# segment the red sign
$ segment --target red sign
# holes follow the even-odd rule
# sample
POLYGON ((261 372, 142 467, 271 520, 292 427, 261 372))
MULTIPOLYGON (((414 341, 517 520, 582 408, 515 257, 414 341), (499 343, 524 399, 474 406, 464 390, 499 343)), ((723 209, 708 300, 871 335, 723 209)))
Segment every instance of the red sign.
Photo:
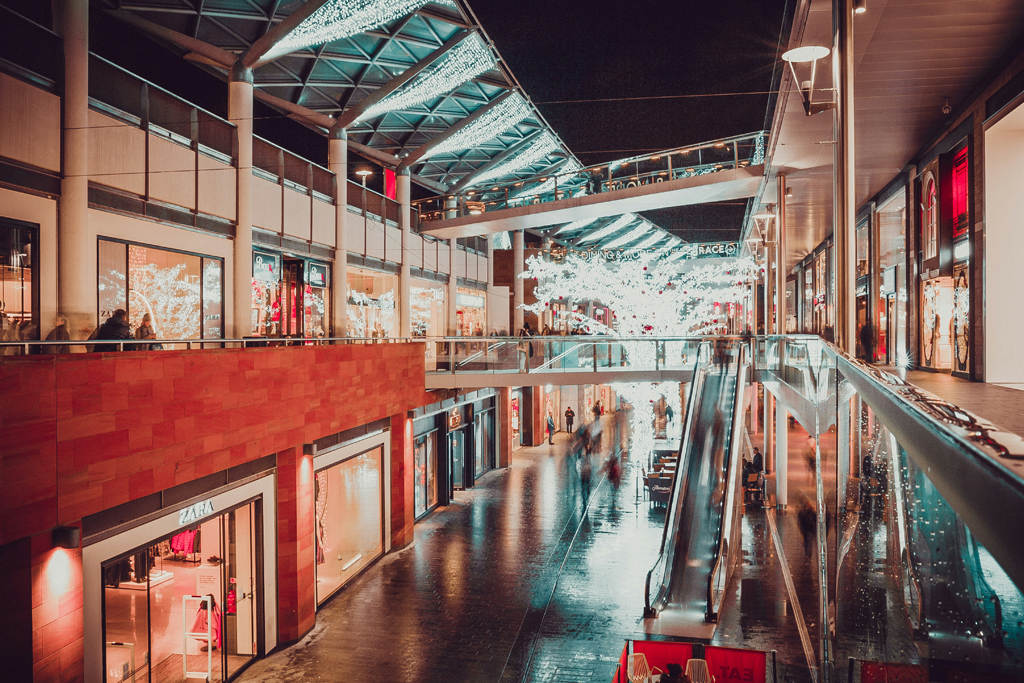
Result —
POLYGON ((761 683, 765 681, 766 671, 766 653, 762 651, 717 647, 705 647, 705 657, 711 675, 715 677, 716 683, 761 683))
POLYGON ((397 194, 396 175, 394 171, 390 169, 385 169, 385 195, 388 199, 396 200, 397 194))
POLYGON ((924 666, 917 665, 862 661, 860 679, 862 683, 928 683, 928 669, 924 666))
POLYGON ((643 641, 633 641, 633 653, 644 653, 652 670, 656 667, 662 672, 667 672, 667 664, 672 663, 677 663, 685 670, 687 661, 692 658, 692 647, 691 643, 677 642, 643 641))
POLYGON ((624 646, 622 653, 619 660, 618 667, 613 683, 628 683, 628 677, 627 673, 628 663, 629 645, 628 641, 624 646))

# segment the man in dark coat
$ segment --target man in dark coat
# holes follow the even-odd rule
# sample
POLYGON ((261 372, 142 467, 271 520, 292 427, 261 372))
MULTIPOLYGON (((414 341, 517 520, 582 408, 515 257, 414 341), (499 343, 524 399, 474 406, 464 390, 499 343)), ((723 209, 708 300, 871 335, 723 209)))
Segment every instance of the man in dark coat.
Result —
POLYGON ((575 414, 570 405, 565 412, 566 426, 567 424, 566 431, 571 435, 573 431, 573 426, 575 414))
MULTIPOLYGON (((105 321, 98 329, 95 337, 96 339, 117 340, 127 340, 133 338, 126 311, 122 309, 117 309, 110 318, 105 321)), ((118 347, 113 344, 97 344, 94 349, 97 352, 117 351, 118 347)))

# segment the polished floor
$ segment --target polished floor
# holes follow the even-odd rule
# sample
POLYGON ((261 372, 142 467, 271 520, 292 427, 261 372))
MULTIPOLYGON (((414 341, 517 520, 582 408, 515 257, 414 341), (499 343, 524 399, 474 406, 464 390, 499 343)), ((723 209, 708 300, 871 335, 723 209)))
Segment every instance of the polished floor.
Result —
MULTIPOLYGON (((517 450, 511 468, 487 474, 475 490, 458 493, 454 504, 439 510, 417 525, 415 544, 381 559, 336 596, 318 613, 317 626, 299 643, 256 663, 242 675, 241 681, 281 682, 321 680, 461 683, 473 681, 586 683, 611 680, 625 638, 643 638, 636 630, 643 610, 645 577, 659 553, 665 512, 646 501, 628 467, 619 490, 595 474, 586 508, 578 476, 566 454, 566 436, 558 434, 554 445, 517 450)), ((731 586, 714 644, 778 650, 779 681, 811 681, 804 644, 816 653, 814 572, 790 512, 751 511, 744 528, 744 560, 731 586), (784 562, 796 579, 810 634, 802 638, 781 570, 784 562), (772 524, 778 525, 779 541, 772 540, 772 524)))
POLYGON ((944 373, 921 371, 909 371, 906 377, 907 381, 960 407, 988 420, 999 427, 1024 438, 1024 422, 1021 418, 1024 413, 1024 391, 1017 387, 969 381, 944 373))

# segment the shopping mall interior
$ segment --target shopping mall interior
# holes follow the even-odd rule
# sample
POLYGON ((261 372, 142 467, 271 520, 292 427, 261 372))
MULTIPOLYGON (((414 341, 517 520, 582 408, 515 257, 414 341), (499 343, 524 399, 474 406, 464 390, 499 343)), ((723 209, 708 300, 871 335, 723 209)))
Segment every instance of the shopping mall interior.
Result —
POLYGON ((1017 0, 740 0, 718 3, 645 3, 631 8, 574 0, 0 0, 0 583, 0 681, 15 683, 360 682, 687 683, 989 683, 1024 680, 1024 303, 1015 274, 1024 257, 1024 4, 1017 0))

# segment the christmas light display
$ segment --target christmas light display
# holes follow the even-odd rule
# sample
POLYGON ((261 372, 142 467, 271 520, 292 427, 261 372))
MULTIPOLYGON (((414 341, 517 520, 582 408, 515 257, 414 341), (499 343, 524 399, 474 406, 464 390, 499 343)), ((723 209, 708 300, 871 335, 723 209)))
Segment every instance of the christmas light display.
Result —
MULTIPOLYGON (((519 200, 546 195, 553 192, 559 180, 556 176, 552 176, 537 186, 528 187, 521 190, 513 196, 513 199, 519 200)), ((582 169, 579 163, 572 158, 558 170, 558 176, 562 176, 561 180, 564 189, 566 183, 572 179, 568 175, 576 173, 582 169)))
POLYGON ((347 313, 351 331, 356 333, 352 336, 363 338, 370 336, 390 336, 394 327, 395 317, 395 298, 394 291, 390 290, 382 295, 376 300, 361 292, 353 292, 350 288, 347 313), (377 317, 372 327, 370 322, 373 317, 377 317))
POLYGON ((591 243, 613 234, 635 222, 638 217, 634 214, 628 213, 620 216, 607 225, 579 239, 577 243, 581 245, 591 243))
POLYGON ((528 117, 531 112, 522 96, 517 92, 512 94, 468 125, 428 150, 420 159, 436 155, 455 152, 476 147, 491 140, 528 117))
POLYGON ((625 234, 614 239, 601 246, 607 249, 613 249, 626 246, 632 244, 646 235, 648 235, 652 227, 649 223, 644 223, 625 234))
POLYGON ((502 232, 494 235, 494 249, 506 250, 512 248, 511 234, 508 232, 502 232))
POLYGON ((584 227, 591 224, 597 220, 595 217, 590 219, 586 219, 574 221, 566 224, 554 232, 554 235, 570 232, 582 229, 584 227))
POLYGON ((346 38, 371 29, 377 28, 409 14, 426 4, 428 0, 334 0, 325 4, 304 20, 293 30, 276 43, 266 55, 265 59, 273 59, 297 50, 346 38))
MULTIPOLYGON (((693 346, 683 341, 664 341, 660 345, 641 339, 646 336, 679 338, 729 333, 729 311, 744 303, 750 292, 750 282, 757 277, 757 266, 749 256, 740 256, 690 268, 674 259, 674 254, 665 250, 624 250, 617 258, 610 252, 567 252, 564 258, 548 259, 529 257, 522 277, 536 280, 534 291, 537 302, 523 308, 539 315, 553 305, 570 301, 589 301, 608 309, 613 315, 610 325, 603 324, 579 311, 568 313, 572 325, 583 332, 637 339, 621 341, 626 364, 638 367, 655 367, 657 353, 663 353, 662 362, 680 362, 685 365, 694 360, 684 356, 693 346)), ((645 454, 653 447, 653 404, 663 395, 678 413, 678 384, 624 383, 613 386, 634 407, 631 452, 645 454)))
POLYGON ((550 133, 544 132, 535 138, 524 147, 504 159, 504 160, 473 178, 473 186, 485 183, 496 178, 501 178, 513 174, 538 162, 559 148, 558 143, 550 133))
POLYGON ((356 120, 361 121, 392 111, 405 110, 453 91, 469 80, 495 67, 495 58, 478 34, 474 33, 447 52, 427 71, 417 76, 410 82, 366 109, 356 120))

